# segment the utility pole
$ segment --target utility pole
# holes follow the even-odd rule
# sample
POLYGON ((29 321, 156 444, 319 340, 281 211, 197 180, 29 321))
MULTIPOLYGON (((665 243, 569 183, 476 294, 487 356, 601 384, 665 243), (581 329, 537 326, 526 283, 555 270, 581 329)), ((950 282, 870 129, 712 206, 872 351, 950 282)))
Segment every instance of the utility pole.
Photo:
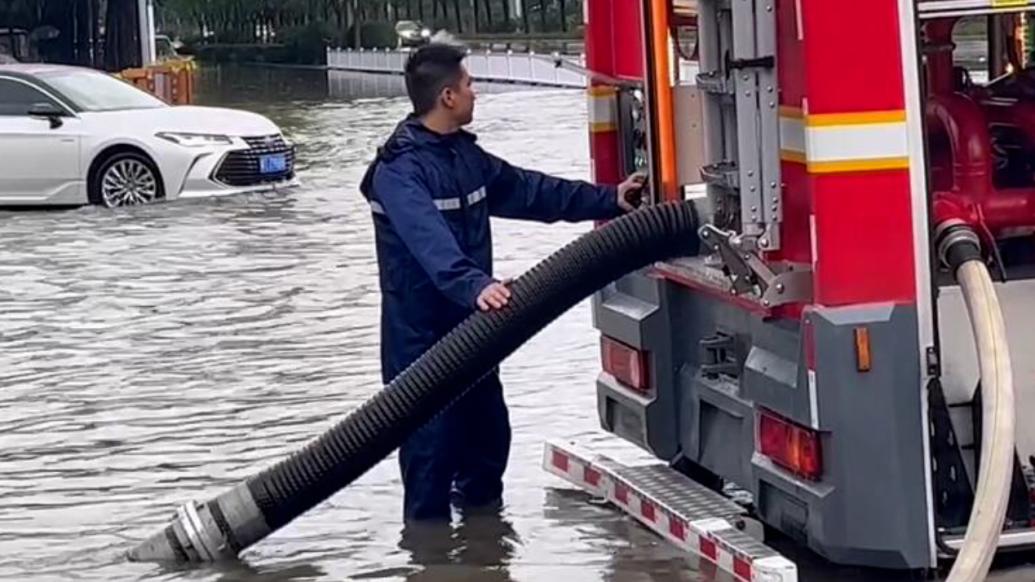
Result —
POLYGON ((361 29, 361 23, 359 7, 359 0, 351 0, 349 4, 351 12, 351 19, 353 23, 354 33, 354 48, 358 50, 362 48, 361 29))
POLYGON ((138 0, 138 18, 141 62, 142 66, 146 66, 154 64, 157 59, 155 19, 155 13, 154 0, 138 0))

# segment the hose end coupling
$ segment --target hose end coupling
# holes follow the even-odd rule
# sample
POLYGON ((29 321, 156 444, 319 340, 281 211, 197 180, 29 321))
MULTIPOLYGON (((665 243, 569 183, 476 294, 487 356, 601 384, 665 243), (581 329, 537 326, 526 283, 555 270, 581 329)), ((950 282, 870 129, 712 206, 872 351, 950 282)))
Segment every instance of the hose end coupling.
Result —
POLYGON ((228 546, 205 504, 190 501, 179 507, 171 522, 164 528, 127 553, 128 560, 137 562, 148 561, 190 563, 214 562, 226 558, 233 557, 235 553, 228 552, 228 546))
POLYGON ((935 239, 938 257, 942 264, 955 272, 962 264, 971 260, 982 260, 982 244, 980 238, 971 225, 959 219, 949 219, 939 224, 935 230, 935 239))

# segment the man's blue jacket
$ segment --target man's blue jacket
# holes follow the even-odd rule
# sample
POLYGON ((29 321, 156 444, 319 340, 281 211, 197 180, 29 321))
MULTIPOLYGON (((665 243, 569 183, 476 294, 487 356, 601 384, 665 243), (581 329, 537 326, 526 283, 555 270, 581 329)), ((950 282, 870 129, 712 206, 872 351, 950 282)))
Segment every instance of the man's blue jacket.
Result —
POLYGON ((399 124, 368 169, 360 189, 372 208, 382 293, 381 350, 383 380, 386 384, 477 308, 476 301, 480 292, 493 281, 490 216, 547 222, 613 219, 620 214, 615 186, 596 186, 585 182, 565 180, 514 167, 479 147, 473 134, 463 131, 443 136, 431 131, 412 115, 399 124))

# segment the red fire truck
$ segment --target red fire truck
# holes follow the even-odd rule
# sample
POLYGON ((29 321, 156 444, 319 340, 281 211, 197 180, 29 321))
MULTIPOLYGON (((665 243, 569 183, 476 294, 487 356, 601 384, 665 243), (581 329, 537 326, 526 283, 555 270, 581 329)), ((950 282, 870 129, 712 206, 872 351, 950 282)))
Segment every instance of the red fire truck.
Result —
POLYGON ((603 368, 597 387, 601 427, 661 459, 657 466, 628 467, 560 441, 546 444, 544 467, 613 503, 665 537, 743 580, 796 580, 796 565, 761 543, 763 530, 793 540, 835 564, 904 570, 932 570, 952 563, 951 579, 982 579, 994 553, 1035 548, 1031 495, 1035 429, 1027 414, 1035 403, 1035 245, 1035 69, 1029 65, 1026 29, 1035 0, 585 0, 590 138, 595 180, 611 184, 633 170, 649 170, 652 201, 693 199, 701 217, 702 256, 661 263, 623 278, 594 296, 594 325, 600 330, 603 368))

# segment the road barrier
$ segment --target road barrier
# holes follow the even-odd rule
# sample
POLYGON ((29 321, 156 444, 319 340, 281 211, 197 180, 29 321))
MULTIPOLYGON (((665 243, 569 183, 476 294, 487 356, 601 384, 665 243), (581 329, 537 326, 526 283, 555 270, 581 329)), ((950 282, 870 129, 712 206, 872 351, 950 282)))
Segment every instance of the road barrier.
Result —
MULTIPOLYGON (((582 72, 557 65, 557 56, 531 53, 480 51, 470 51, 465 63, 471 75, 480 80, 509 83, 558 87, 585 88, 587 80, 582 72)), ((402 74, 409 51, 401 50, 371 50, 329 49, 327 59, 329 69, 391 74, 402 74)), ((560 57, 579 67, 585 67, 585 55, 560 57)))
POLYGON ((195 85, 195 77, 198 65, 192 60, 175 60, 140 68, 127 69, 114 75, 148 92, 173 105, 185 105, 194 103, 195 85))

